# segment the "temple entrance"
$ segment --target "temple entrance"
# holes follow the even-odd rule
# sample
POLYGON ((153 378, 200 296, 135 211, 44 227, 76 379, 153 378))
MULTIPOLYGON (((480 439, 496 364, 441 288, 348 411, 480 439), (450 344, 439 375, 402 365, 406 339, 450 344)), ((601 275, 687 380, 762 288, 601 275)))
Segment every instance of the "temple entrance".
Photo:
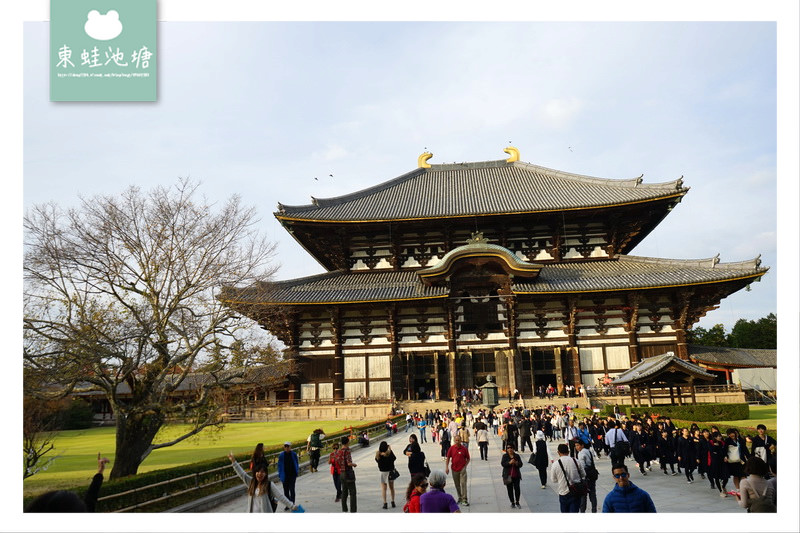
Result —
POLYGON ((414 394, 416 400, 425 400, 430 399, 430 393, 435 393, 435 379, 429 378, 415 378, 413 386, 414 394))
POLYGON ((536 373, 534 376, 534 390, 537 394, 538 392, 539 385, 545 389, 550 385, 557 389, 556 374, 552 374, 536 373))

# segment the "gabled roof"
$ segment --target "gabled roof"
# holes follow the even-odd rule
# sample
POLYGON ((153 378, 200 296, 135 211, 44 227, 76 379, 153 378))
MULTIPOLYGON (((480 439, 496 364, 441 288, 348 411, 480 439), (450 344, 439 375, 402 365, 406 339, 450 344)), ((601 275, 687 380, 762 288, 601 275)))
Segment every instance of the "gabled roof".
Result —
POLYGON ((314 199, 312 204, 295 206, 279 205, 275 216, 280 220, 292 220, 326 222, 361 222, 395 220, 411 220, 444 217, 460 217, 495 214, 528 213, 569 210, 630 204, 665 198, 675 198, 675 204, 688 190, 679 179, 659 184, 643 184, 641 178, 618 180, 598 178, 564 172, 526 163, 495 161, 433 165, 429 168, 420 168, 376 186, 346 195, 328 199, 314 199))
POLYGON ((706 380, 713 380, 715 375, 706 371, 697 365, 681 359, 672 352, 668 352, 664 354, 644 359, 629 369, 618 375, 612 382, 613 385, 640 384, 657 380, 659 376, 668 372, 676 372, 706 380))
POLYGON ((688 345, 690 359, 696 362, 727 367, 749 368, 768 367, 777 368, 777 349, 758 349, 702 346, 696 345, 688 345))
MULTIPOLYGON (((530 282, 521 278, 511 286, 516 294, 587 292, 639 289, 710 283, 749 278, 756 279, 766 271, 758 259, 735 263, 719 263, 716 259, 700 260, 674 260, 629 256, 621 256, 615 259, 577 263, 543 265, 537 278, 530 282)), ((336 271, 298 279, 259 284, 243 289, 226 289, 220 298, 230 304, 295 304, 352 303, 441 298, 449 296, 447 286, 427 286, 421 281, 417 271, 406 270, 402 271, 336 271)))

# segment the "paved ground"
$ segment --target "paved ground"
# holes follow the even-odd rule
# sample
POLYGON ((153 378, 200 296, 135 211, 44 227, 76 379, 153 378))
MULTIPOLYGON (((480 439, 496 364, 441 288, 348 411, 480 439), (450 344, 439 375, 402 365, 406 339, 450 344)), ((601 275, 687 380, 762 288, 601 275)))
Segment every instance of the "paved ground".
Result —
MULTIPOLYGON (((488 461, 481 461, 476 443, 471 440, 469 449, 473 459, 468 466, 469 507, 462 507, 462 513, 519 513, 524 512, 559 513, 558 497, 550 483, 544 491, 540 487, 538 472, 533 466, 526 463, 522 470, 521 495, 522 510, 512 510, 501 477, 501 439, 491 434, 488 461)), ((723 498, 695 473, 696 482, 688 485, 684 475, 664 476, 656 463, 646 477, 642 476, 629 458, 628 465, 632 472, 632 482, 650 493, 659 512, 720 513, 744 512, 733 497, 723 498)), ((379 475, 374 458, 380 439, 374 439, 370 448, 353 450, 353 458, 357 465, 358 512, 391 513, 402 513, 404 494, 409 481, 407 459, 401 454, 408 441, 408 434, 401 431, 387 439, 398 457, 397 468, 401 476, 396 482, 396 508, 382 509, 379 475)), ((309 513, 341 513, 340 503, 334 502, 335 490, 327 465, 327 457, 323 456, 319 472, 302 474, 295 487, 299 502, 309 513)), ((614 484, 610 472, 610 460, 604 456, 595 460, 600 473, 597 485, 598 513, 602 510, 603 500, 614 484)), ((421 444, 431 468, 445 470, 438 443, 432 443, 428 431, 428 442, 421 444)), ((247 498, 243 496, 207 511, 221 513, 245 512, 247 498)), ((455 489, 450 478, 445 490, 457 498, 455 489)), ((557 457, 555 441, 548 444, 552 458, 557 457)), ((529 455, 527 451, 520 454, 526 462, 529 455)), ((730 479, 728 488, 733 491, 733 483, 730 479)))

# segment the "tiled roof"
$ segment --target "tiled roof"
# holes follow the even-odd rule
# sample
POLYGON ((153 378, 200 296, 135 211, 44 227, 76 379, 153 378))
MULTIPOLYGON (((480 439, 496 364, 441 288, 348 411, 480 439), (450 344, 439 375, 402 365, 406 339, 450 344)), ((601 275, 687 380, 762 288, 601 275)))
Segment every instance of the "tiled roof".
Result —
POLYGON ((672 352, 668 352, 664 354, 644 359, 629 369, 618 375, 612 382, 613 385, 622 385, 649 380, 657 377, 660 372, 670 366, 673 366, 680 370, 698 377, 704 377, 710 379, 714 379, 714 374, 708 372, 696 365, 681 359, 672 352))
POLYGON ((714 365, 748 368, 755 367, 777 367, 777 349, 754 349, 742 348, 714 347, 694 345, 689 345, 689 356, 691 360, 703 363, 714 365))
POLYGON ((552 211, 567 209, 598 207, 638 202, 673 196, 680 197, 689 190, 682 185, 682 179, 656 184, 643 184, 641 178, 614 180, 578 175, 520 162, 498 161, 436 165, 426 169, 420 168, 379 185, 343 196, 327 199, 313 199, 313 204, 296 206, 278 205, 277 218, 324 221, 370 221, 472 216, 476 215, 552 211))
MULTIPOLYGON (((621 256, 617 259, 566 264, 543 265, 537 279, 531 282, 515 283, 512 287, 515 293, 554 293, 636 289, 675 285, 687 285, 751 277, 764 273, 767 269, 757 260, 735 263, 718 263, 715 259, 701 260, 673 260, 628 256, 621 256)), ((227 289, 221 297, 224 302, 252 304, 265 303, 284 304, 349 303, 375 301, 390 301, 444 297, 448 295, 447 287, 425 286, 415 271, 397 271, 346 272, 337 271, 299 279, 260 284, 241 290, 227 289)))
POLYGON ((535 282, 514 284, 514 291, 522 293, 551 293, 644 288, 660 286, 687 285, 734 279, 762 274, 767 271, 769 267, 762 267, 758 258, 749 261, 726 263, 719 263, 717 258, 698 260, 677 260, 621 255, 615 260, 573 263, 563 263, 544 266, 535 282))

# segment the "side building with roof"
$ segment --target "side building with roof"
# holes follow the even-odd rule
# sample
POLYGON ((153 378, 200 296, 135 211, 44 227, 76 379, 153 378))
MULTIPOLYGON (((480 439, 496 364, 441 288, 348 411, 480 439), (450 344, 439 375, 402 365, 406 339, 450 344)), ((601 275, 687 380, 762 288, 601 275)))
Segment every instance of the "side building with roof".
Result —
POLYGON ((757 259, 723 264, 718 257, 695 260, 661 259, 628 255, 672 210, 689 190, 681 179, 648 185, 640 178, 617 180, 583 176, 519 162, 517 149, 508 148, 508 160, 440 165, 427 164, 430 154, 420 156, 418 169, 362 191, 301 206, 278 205, 277 220, 326 271, 320 275, 243 287, 226 287, 219 297, 231 307, 257 321, 287 345, 285 356, 298 362, 288 393, 290 401, 339 401, 360 398, 378 399, 455 398, 465 388, 478 387, 493 375, 503 397, 515 390, 528 397, 541 387, 594 386, 605 376, 616 376, 645 358, 670 352, 689 361, 686 330, 729 295, 760 279, 769 270, 757 259))

